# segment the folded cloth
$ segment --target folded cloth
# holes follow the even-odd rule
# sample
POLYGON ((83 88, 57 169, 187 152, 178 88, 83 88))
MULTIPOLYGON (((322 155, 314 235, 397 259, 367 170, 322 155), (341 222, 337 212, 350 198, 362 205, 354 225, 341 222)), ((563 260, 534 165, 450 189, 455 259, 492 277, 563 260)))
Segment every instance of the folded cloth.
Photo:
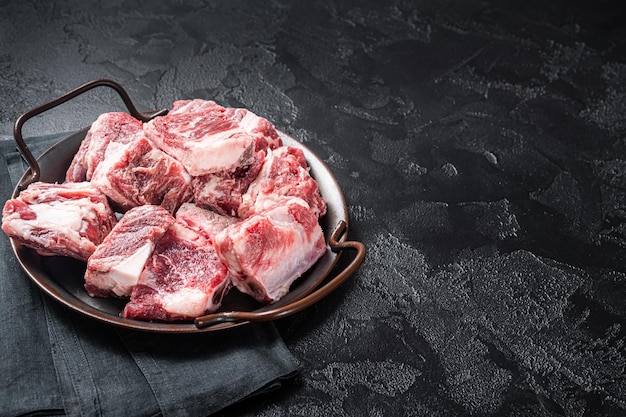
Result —
MULTIPOLYGON (((4 262, 0 264, 0 356, 0 416, 39 415, 96 416, 207 416, 253 395, 280 387, 281 381, 294 375, 299 365, 284 344, 274 326, 269 323, 253 324, 212 332, 192 334, 159 334, 122 329, 90 319, 68 309, 40 292, 21 269, 11 249, 8 238, 2 233, 0 237, 0 249, 4 262)), ((12 138, 0 137, 0 191, 4 202, 10 197, 15 185, 26 168, 12 138)), ((62 134, 27 140, 29 148, 36 156, 55 144, 62 134)))

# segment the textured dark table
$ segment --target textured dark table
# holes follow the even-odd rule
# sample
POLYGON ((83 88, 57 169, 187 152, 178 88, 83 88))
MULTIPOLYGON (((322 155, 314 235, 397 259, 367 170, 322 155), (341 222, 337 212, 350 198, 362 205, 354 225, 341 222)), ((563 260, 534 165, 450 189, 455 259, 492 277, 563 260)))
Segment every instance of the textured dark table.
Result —
MULTIPOLYGON (((16 117, 27 109, 95 78, 111 78, 123 84, 141 109, 168 107, 173 100, 198 97, 249 108, 307 144, 328 163, 343 188, 350 211, 350 238, 366 243, 369 257, 356 275, 336 292, 308 310, 276 323, 289 348, 303 365, 300 375, 281 390, 229 408, 222 416, 467 416, 583 416, 626 415, 626 73, 626 22, 618 1, 578 2, 563 1, 387 1, 278 2, 212 1, 68 1, 46 2, 20 0, 0 3, 0 133, 9 134, 16 117)), ((54 133, 84 127, 99 114, 122 106, 115 95, 103 93, 73 102, 28 123, 29 134, 54 133)))

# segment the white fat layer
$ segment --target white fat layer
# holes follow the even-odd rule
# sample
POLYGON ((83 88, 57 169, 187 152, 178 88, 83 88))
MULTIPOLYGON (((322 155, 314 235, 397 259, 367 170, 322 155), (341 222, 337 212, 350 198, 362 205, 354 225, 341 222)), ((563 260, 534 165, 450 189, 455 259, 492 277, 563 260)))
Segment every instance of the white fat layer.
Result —
POLYGON ((140 275, 147 261, 153 250, 153 245, 151 242, 147 242, 130 256, 112 268, 107 275, 114 285, 113 286, 112 290, 116 295, 121 296, 130 295, 134 286, 136 285, 140 275))
POLYGON ((203 195, 219 195, 218 188, 223 180, 221 178, 215 177, 211 177, 211 178, 203 182, 201 186, 201 191, 203 195))
POLYGON ((209 301, 209 296, 200 290, 191 288, 183 288, 173 293, 167 293, 162 296, 161 300, 162 308, 172 314, 190 317, 196 317, 203 314, 209 301))
POLYGON ((79 204, 65 204, 61 202, 54 202, 45 204, 35 204, 28 206, 36 215, 36 219, 26 222, 25 226, 32 230, 35 229, 44 228, 52 232, 57 232, 66 233, 69 231, 81 232, 83 225, 83 219, 93 219, 93 213, 90 208, 85 205, 79 204))
MULTIPOLYGON (((266 213, 275 228, 280 229, 278 233, 282 236, 290 235, 290 239, 285 239, 284 242, 291 241, 290 245, 270 251, 264 256, 271 257, 271 261, 266 264, 271 266, 266 269, 256 269, 252 271, 243 271, 244 275, 253 276, 265 288, 267 296, 274 301, 283 297, 289 291, 290 285, 316 262, 320 255, 316 249, 316 243, 324 234, 319 226, 309 233, 288 213, 288 206, 294 203, 299 204, 298 199, 293 199, 283 206, 279 206, 266 213)), ((233 250, 224 256, 232 269, 234 258, 238 255, 245 255, 247 237, 245 228, 240 228, 237 234, 233 233, 232 240, 234 245, 233 250)), ((236 265, 240 267, 238 261, 236 265)))
POLYGON ((197 144, 190 142, 188 150, 181 155, 178 155, 190 175, 197 176, 227 170, 249 161, 242 161, 242 157, 250 147, 254 147, 254 143, 252 138, 248 136, 243 136, 234 137, 220 134, 211 136, 197 144))
POLYGON ((259 121, 260 117, 250 111, 246 111, 245 116, 240 120, 239 125, 246 133, 251 134, 254 129, 259 125, 259 121))
POLYGON ((259 136, 263 135, 268 142, 270 148, 277 147, 283 145, 280 139, 273 138, 264 134, 264 132, 255 131, 260 125, 263 118, 248 110, 247 110, 245 115, 239 123, 239 126, 247 133, 253 136, 259 136))
POLYGON ((176 213, 176 218, 184 223, 189 224, 190 222, 196 224, 191 228, 199 229, 209 236, 213 237, 230 225, 234 224, 237 220, 235 218, 222 215, 212 211, 201 208, 192 203, 183 203, 176 213))
POLYGON ((201 245, 205 244, 207 243, 205 238, 197 232, 183 224, 182 222, 174 222, 170 228, 170 231, 174 233, 179 240, 190 242, 196 242, 201 245))
MULTIPOLYGON (((312 241, 308 240, 305 232, 301 230, 293 230, 295 224, 291 223, 291 228, 287 228, 283 233, 288 233, 292 235, 293 241, 293 245, 288 248, 284 248, 284 253, 277 257, 275 253, 269 254, 273 260, 271 269, 259 269, 254 277, 263 283, 268 297, 273 300, 277 300, 283 296, 288 292, 291 285, 302 273, 308 269, 311 256, 310 255, 313 246, 312 241)), ((295 223, 296 227, 300 229, 299 224, 295 223)))
POLYGON ((118 142, 110 142, 107 146, 105 151, 104 160, 105 161, 109 158, 108 164, 110 165, 118 161, 123 155, 125 151, 129 144, 125 144, 118 142))
POLYGON ((113 200, 121 204, 132 204, 126 197, 119 193, 117 191, 111 184, 109 178, 109 174, 114 170, 114 166, 123 156, 130 144, 123 144, 115 142, 111 142, 107 148, 105 154, 105 158, 99 163, 94 172, 91 179, 91 184, 101 192, 109 196, 113 200))

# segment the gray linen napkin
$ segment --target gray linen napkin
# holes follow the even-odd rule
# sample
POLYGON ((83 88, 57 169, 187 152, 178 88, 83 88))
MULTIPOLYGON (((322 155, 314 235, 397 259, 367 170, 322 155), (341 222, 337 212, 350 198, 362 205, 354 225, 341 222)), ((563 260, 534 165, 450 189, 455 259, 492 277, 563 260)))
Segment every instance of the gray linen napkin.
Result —
MULTIPOLYGON (((180 335, 147 333, 116 328, 85 317, 62 306, 40 292, 22 271, 10 247, 8 238, 1 232, 0 249, 3 261, 0 267, 0 416, 42 415, 95 416, 207 416, 250 396, 280 387, 281 381, 294 375, 299 365, 286 347, 273 325, 268 323, 243 326, 216 332, 180 335)), ((0 191, 3 203, 9 198, 16 183, 26 168, 12 138, 0 137, 0 191)), ((64 135, 28 139, 29 148, 36 155, 53 145, 64 135)))

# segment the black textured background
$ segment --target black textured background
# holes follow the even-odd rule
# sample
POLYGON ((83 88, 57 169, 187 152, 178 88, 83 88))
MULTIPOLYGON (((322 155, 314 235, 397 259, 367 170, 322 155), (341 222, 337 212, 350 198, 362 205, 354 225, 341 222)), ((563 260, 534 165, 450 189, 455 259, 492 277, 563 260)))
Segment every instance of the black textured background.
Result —
MULTIPOLYGON (((333 170, 345 194, 350 214, 350 238, 367 244, 368 258, 357 274, 335 293, 306 311, 276 323, 288 346, 304 367, 298 377, 281 390, 227 409, 220 416, 626 416, 626 303, 626 15, 621 1, 145 1, 0 1, 0 134, 10 134, 14 120, 24 111, 95 78, 111 78, 123 84, 140 109, 168 107, 174 99, 207 98, 228 106, 246 106, 311 147, 333 170)), ((33 135, 69 131, 90 124, 98 114, 122 107, 114 93, 91 94, 29 121, 27 132, 33 135)))

